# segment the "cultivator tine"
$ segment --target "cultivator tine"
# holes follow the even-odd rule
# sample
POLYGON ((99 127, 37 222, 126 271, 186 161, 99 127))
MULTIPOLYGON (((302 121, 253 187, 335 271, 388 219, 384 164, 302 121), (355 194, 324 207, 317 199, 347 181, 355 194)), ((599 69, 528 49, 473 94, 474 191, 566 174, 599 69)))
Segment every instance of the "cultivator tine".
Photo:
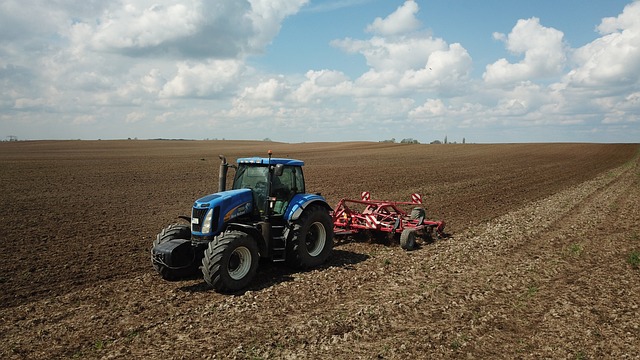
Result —
POLYGON ((400 217, 397 217, 394 225, 392 229, 392 232, 395 233, 400 226, 401 222, 401 221, 400 217))

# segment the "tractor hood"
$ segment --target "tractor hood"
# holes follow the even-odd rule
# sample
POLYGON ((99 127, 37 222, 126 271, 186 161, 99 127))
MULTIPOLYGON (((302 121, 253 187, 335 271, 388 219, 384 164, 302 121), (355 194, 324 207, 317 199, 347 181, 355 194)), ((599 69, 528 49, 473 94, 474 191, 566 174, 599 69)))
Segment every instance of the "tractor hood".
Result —
POLYGON ((212 194, 207 195, 195 201, 194 208, 211 208, 217 205, 248 201, 252 200, 252 189, 238 189, 236 190, 230 190, 212 194))
POLYGON ((225 223, 234 218, 249 213, 253 210, 253 195, 251 189, 235 189, 208 195, 195 201, 192 211, 191 228, 193 235, 202 236, 214 236, 221 232, 225 223))

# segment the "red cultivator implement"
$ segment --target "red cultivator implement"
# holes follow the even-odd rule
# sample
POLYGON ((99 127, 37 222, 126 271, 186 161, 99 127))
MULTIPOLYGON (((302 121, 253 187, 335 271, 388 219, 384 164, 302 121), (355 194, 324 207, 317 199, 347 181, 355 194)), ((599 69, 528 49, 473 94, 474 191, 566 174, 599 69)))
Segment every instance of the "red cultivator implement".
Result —
POLYGON ((444 236, 445 221, 430 221, 425 219, 426 213, 424 207, 418 206, 422 204, 422 197, 418 194, 411 194, 411 202, 399 202, 372 200, 369 192, 363 192, 360 200, 342 199, 334 209, 333 214, 334 231, 335 235, 343 235, 356 234, 362 231, 368 231, 392 234, 399 233, 401 247, 409 251, 415 247, 415 239, 417 235, 433 240, 444 236), (410 214, 401 208, 410 205, 415 205, 410 214))

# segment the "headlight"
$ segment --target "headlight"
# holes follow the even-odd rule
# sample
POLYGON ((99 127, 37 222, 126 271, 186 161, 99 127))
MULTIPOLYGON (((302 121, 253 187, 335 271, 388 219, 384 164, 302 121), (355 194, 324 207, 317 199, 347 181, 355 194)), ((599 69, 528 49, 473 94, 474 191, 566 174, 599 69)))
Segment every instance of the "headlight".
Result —
POLYGON ((202 225, 201 232, 204 234, 209 233, 212 231, 212 227, 213 209, 209 209, 206 214, 202 225))

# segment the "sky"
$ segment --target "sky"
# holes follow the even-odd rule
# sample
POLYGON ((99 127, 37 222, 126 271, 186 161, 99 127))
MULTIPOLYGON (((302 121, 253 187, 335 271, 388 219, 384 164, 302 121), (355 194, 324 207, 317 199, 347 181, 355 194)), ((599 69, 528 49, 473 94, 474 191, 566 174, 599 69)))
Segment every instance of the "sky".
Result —
POLYGON ((526 0, 325 0, 83 0, 1 0, 0 5, 0 141, 15 136, 20 140, 59 139, 152 139, 157 138, 271 140, 291 143, 335 141, 373 141, 415 139, 422 143, 439 141, 478 143, 545 142, 640 142, 640 1, 526 0))

